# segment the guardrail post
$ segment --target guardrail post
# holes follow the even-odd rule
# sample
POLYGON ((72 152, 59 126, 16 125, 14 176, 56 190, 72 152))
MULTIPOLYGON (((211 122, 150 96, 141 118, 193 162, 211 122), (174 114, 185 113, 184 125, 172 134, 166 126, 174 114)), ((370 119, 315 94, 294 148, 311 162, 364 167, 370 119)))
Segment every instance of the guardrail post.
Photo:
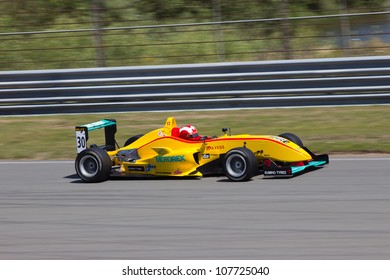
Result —
MULTIPOLYGON (((349 55, 351 54, 350 45, 351 37, 350 24, 348 16, 343 16, 340 18, 341 30, 341 36, 343 51, 344 55, 350 56, 349 55)), ((348 14, 347 0, 339 0, 339 7, 340 13, 344 15, 348 14)))
POLYGON ((99 67, 105 67, 106 65, 104 52, 103 41, 102 26, 101 13, 103 5, 103 0, 93 0, 91 9, 93 28, 93 38, 96 56, 96 60, 98 68, 99 67))
MULTIPOLYGON (((225 61, 225 52, 224 45, 223 32, 220 27, 222 25, 218 24, 214 24, 213 27, 215 35, 216 49, 217 54, 218 58, 218 61, 222 62, 225 61)), ((221 1, 219 0, 214 0, 212 1, 213 11, 213 21, 216 22, 220 23, 222 21, 221 8, 221 1)))
POLYGON ((291 59, 292 57, 291 46, 290 44, 291 30, 288 18, 289 18, 289 5, 288 0, 283 0, 281 3, 282 23, 281 21, 282 35, 282 43, 284 54, 284 58, 287 59, 291 59))

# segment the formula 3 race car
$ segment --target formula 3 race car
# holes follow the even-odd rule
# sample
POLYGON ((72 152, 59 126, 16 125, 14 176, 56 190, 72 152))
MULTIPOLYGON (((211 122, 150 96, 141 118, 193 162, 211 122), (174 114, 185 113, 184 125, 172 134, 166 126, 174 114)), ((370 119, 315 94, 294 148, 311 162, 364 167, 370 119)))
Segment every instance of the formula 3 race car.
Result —
POLYGON ((208 175, 225 175, 232 181, 238 182, 250 180, 254 176, 262 174, 266 177, 289 177, 324 166, 330 162, 327 154, 316 155, 304 146, 300 138, 291 133, 285 133, 277 136, 267 135, 251 135, 247 134, 231 135, 230 130, 226 128, 222 129, 224 135, 217 137, 201 137, 197 135, 197 139, 182 138, 174 117, 169 117, 166 121, 164 126, 145 134, 141 134, 130 137, 123 147, 119 147, 115 139, 117 128, 116 121, 107 119, 76 127, 77 156, 75 162, 75 170, 83 182, 102 182, 113 176, 145 176, 200 177, 208 175), (89 132, 103 128, 105 132, 105 145, 99 146, 95 144, 88 146, 89 132))

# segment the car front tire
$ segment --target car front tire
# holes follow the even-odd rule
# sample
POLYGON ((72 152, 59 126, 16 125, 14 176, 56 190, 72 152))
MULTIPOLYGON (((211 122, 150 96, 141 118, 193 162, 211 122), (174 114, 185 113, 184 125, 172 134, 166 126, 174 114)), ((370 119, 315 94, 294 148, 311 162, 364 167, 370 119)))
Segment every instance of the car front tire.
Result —
POLYGON ((302 140, 296 135, 292 133, 282 133, 284 134, 280 134, 279 136, 289 140, 293 142, 299 146, 302 147, 304 147, 302 140))

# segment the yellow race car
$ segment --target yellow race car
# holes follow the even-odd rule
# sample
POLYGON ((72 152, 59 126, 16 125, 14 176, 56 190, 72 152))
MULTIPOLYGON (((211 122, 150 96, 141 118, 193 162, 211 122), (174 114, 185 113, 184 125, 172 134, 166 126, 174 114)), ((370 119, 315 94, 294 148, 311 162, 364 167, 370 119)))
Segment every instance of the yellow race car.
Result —
POLYGON ((75 168, 78 175, 84 182, 99 182, 107 180, 112 176, 164 176, 181 177, 186 176, 201 177, 207 175, 225 175, 232 181, 240 182, 249 180, 256 175, 261 175, 275 177, 291 177, 300 173, 324 166, 329 163, 329 155, 314 155, 308 148, 304 147, 300 138, 291 133, 285 133, 277 136, 269 135, 251 135, 247 134, 231 135, 230 129, 222 129, 223 135, 216 137, 201 137, 193 126, 177 127, 175 117, 169 117, 166 121, 164 126, 147 133, 134 136, 128 139, 123 147, 118 146, 115 139, 117 128, 116 121, 108 119, 76 127, 77 156, 75 162, 75 168), (103 127, 105 131, 105 145, 99 146, 95 144, 88 146, 89 132, 103 127))

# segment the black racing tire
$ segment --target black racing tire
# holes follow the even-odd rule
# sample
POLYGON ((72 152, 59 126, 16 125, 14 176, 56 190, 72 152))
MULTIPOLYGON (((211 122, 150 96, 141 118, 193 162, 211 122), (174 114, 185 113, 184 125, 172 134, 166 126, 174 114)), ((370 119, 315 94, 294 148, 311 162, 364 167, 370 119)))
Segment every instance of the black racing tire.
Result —
POLYGON ((143 134, 139 134, 134 136, 133 136, 128 139, 127 140, 124 145, 124 147, 127 146, 131 144, 143 136, 145 135, 143 134))
POLYGON ((255 176, 258 171, 258 165, 257 160, 253 152, 247 148, 243 147, 239 147, 241 148, 236 148, 229 151, 223 158, 223 163, 222 161, 224 173, 231 181, 237 182, 241 182, 250 180, 254 176, 255 176))
POLYGON ((75 163, 75 168, 78 175, 84 182, 93 183, 106 181, 109 177, 112 165, 111 158, 104 149, 94 147, 86 149, 77 155, 75 163))
POLYGON ((299 146, 302 147, 304 147, 302 140, 296 135, 292 133, 282 133, 284 134, 280 134, 279 136, 289 140, 293 142, 299 146))

